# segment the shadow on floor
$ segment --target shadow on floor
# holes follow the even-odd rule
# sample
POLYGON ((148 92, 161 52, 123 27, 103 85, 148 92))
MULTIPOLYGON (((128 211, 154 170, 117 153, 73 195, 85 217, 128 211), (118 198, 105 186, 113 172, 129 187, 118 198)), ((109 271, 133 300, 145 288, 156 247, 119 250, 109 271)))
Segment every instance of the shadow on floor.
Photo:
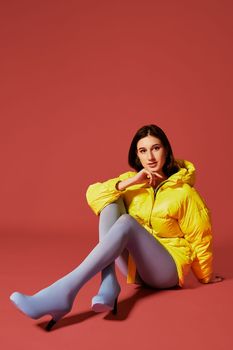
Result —
MULTIPOLYGON (((118 321, 123 321, 127 319, 131 311, 136 303, 143 298, 149 297, 154 294, 158 294, 172 291, 173 292, 178 292, 183 290, 179 287, 175 287, 168 290, 158 290, 145 286, 135 286, 135 293, 131 296, 126 298, 118 303, 118 311, 116 315, 114 315, 110 311, 104 318, 105 320, 118 321)), ((58 322, 51 331, 55 331, 62 328, 83 322, 89 319, 97 316, 99 314, 92 311, 86 311, 76 315, 68 316, 58 322)), ((45 328, 48 322, 42 322, 35 325, 45 331, 45 328)))
MULTIPOLYGON (((114 315, 110 312, 104 316, 104 320, 119 321, 123 321, 127 319, 130 313, 133 309, 135 305, 140 299, 148 297, 154 294, 158 294, 166 292, 182 292, 182 290, 192 289, 196 289, 202 287, 202 286, 197 280, 194 275, 190 271, 190 274, 186 277, 185 284, 183 289, 178 287, 172 288, 168 290, 158 290, 145 286, 135 286, 135 291, 133 295, 122 300, 118 304, 118 311, 117 315, 114 315)), ((231 242, 228 242, 231 244, 226 244, 226 242, 221 242, 215 247, 214 252, 214 272, 222 276, 226 281, 233 278, 232 262, 232 254, 233 248, 231 242)), ((69 326, 83 322, 99 315, 92 311, 87 311, 74 315, 65 317, 58 322, 51 331, 53 331, 69 326)), ((48 322, 42 322, 36 325, 36 326, 44 330, 48 322)))

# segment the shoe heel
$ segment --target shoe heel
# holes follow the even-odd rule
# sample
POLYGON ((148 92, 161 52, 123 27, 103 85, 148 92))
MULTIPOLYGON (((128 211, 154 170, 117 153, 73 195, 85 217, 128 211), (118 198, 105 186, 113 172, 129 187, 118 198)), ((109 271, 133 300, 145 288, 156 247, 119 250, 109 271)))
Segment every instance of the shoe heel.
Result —
POLYGON ((48 323, 45 328, 46 331, 50 331, 54 325, 55 325, 57 321, 56 321, 52 318, 48 323))
POLYGON ((62 312, 57 314, 52 315, 52 318, 48 323, 45 328, 46 331, 50 331, 57 322, 67 314, 70 310, 64 313, 65 312, 62 312))
POLYGON ((117 310, 118 296, 115 300, 114 305, 114 307, 112 311, 112 314, 116 315, 117 314, 117 310))

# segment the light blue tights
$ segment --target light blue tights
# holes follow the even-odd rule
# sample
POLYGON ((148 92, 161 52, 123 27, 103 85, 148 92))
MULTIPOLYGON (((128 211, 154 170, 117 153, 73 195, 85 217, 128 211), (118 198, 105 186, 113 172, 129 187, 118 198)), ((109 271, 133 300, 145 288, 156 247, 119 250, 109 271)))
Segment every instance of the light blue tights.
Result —
MULTIPOLYGON (((140 276, 138 272, 139 270, 141 271, 140 265, 143 265, 143 258, 141 263, 137 264, 136 282, 140 284, 147 284, 156 288, 168 288, 178 284, 178 280, 177 271, 173 260, 170 255, 160 243, 156 240, 156 248, 157 255, 162 256, 155 261, 149 257, 150 260, 149 265, 156 263, 157 279, 156 283, 150 279, 151 268, 143 271, 144 281, 140 276), (167 263, 163 263, 165 259, 167 263), (163 280, 166 279, 166 282, 163 280)), ((115 268, 115 262, 122 273, 127 277, 128 267, 128 257, 129 253, 126 248, 115 261, 102 270, 102 282, 98 294, 92 300, 92 309, 96 311, 105 311, 105 306, 101 307, 101 304, 108 304, 107 300, 111 300, 111 306, 117 291, 120 291, 120 287, 116 277, 115 268)), ((102 241, 114 223, 119 219, 121 215, 126 214, 126 210, 122 198, 115 202, 110 204, 104 208, 100 214, 99 227, 99 240, 102 241)), ((139 231, 144 230, 141 226, 136 225, 136 230, 139 231)), ((152 277, 153 275, 155 272, 152 272, 152 277)))
POLYGON ((138 278, 144 283, 152 287, 162 289, 172 287, 178 285, 178 278, 176 266, 174 260, 165 248, 132 217, 126 213, 122 199, 120 199, 116 202, 110 204, 103 209, 100 215, 99 228, 99 242, 79 266, 69 273, 49 286, 30 296, 15 291, 10 297, 11 301, 15 304, 17 308, 30 317, 37 319, 49 313, 52 317, 54 322, 58 320, 71 310, 75 298, 78 292, 83 285, 100 271, 102 271, 102 282, 98 293, 92 300, 92 307, 94 311, 102 311, 113 308, 114 302, 120 292, 120 287, 116 277, 115 268, 115 262, 125 276, 127 273, 127 263, 128 251, 132 256, 137 266, 138 278))

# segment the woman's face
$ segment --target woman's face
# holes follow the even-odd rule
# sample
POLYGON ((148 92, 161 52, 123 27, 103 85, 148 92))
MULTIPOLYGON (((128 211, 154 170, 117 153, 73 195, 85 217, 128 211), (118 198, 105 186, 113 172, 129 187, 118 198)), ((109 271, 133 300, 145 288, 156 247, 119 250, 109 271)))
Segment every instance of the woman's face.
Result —
POLYGON ((158 173, 163 176, 164 176, 164 174, 162 170, 164 163, 165 165, 166 157, 166 151, 164 147, 159 139, 151 135, 149 135, 139 140, 137 144, 137 155, 143 167, 147 170, 153 174, 154 173, 158 173))

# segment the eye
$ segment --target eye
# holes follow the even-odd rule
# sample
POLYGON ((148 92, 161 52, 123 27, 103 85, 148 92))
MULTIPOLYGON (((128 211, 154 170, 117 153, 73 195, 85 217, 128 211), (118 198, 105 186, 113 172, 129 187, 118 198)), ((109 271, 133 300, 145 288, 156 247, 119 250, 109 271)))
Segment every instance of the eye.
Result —
POLYGON ((147 152, 143 149, 139 151, 139 153, 143 153, 147 152))
POLYGON ((157 152, 160 148, 160 146, 155 146, 154 148, 157 152))

